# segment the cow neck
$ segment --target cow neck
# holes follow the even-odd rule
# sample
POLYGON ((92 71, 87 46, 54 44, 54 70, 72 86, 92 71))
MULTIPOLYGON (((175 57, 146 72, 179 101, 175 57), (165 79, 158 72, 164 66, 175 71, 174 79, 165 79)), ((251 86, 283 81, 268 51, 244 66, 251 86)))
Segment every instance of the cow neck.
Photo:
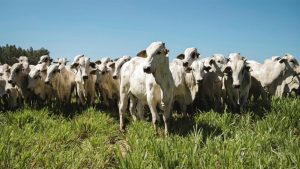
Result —
POLYGON ((20 81, 19 79, 16 83, 17 87, 18 85, 22 90, 26 90, 27 84, 28 86, 28 82, 29 78, 28 80, 29 76, 27 74, 23 73, 20 75, 20 81))
MULTIPOLYGON (((157 67, 155 72, 153 74, 154 77, 156 82, 159 84, 162 90, 162 91, 166 91, 171 88, 172 84, 172 83, 173 82, 168 79, 165 78, 172 77, 171 70, 170 72, 169 65, 169 60, 167 56, 164 61, 161 65, 157 67)), ((173 78, 172 79, 173 81, 173 78)))

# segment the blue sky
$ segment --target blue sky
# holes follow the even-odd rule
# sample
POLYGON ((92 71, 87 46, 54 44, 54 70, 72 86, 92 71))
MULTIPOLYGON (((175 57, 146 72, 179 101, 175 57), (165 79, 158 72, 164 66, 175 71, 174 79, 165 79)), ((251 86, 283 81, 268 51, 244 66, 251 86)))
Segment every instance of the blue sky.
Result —
POLYGON ((30 47, 37 48, 44 47, 50 50, 52 58, 65 57, 72 59, 76 54, 84 54, 95 60, 105 56, 114 58, 124 55, 134 55, 154 41, 164 41, 170 50, 170 58, 174 58, 188 47, 197 47, 201 54, 205 56, 210 56, 214 53, 222 53, 227 55, 231 52, 239 52, 248 58, 260 61, 273 55, 282 55, 288 51, 299 59, 300 53, 300 0, 199 0, 192 1, 184 0, 153 0, 149 1, 137 0, 74 0, 70 1, 44 0, 0 0, 0 45, 13 44, 26 48, 30 47))

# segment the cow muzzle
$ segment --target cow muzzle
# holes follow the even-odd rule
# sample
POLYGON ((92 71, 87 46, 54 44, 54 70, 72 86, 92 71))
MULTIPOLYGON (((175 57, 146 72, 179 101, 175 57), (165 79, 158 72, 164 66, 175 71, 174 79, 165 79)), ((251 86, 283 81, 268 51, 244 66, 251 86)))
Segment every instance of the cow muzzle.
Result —
POLYGON ((83 75, 83 80, 87 80, 88 78, 88 76, 86 74, 84 77, 83 75))
POLYGON ((200 79, 195 82, 198 84, 202 84, 203 83, 203 79, 200 79))
POLYGON ((186 67, 188 66, 188 62, 183 62, 183 66, 186 67))
POLYGON ((144 66, 143 68, 144 72, 149 74, 150 72, 151 74, 151 67, 149 66, 144 66))
POLYGON ((239 84, 237 85, 233 85, 233 88, 238 89, 240 89, 240 85, 239 84))

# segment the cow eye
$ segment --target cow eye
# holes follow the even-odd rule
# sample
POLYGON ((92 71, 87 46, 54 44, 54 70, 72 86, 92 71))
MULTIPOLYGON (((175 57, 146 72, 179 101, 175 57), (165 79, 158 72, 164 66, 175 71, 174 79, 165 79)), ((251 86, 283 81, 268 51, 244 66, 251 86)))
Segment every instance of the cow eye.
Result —
POLYGON ((221 63, 221 61, 219 60, 216 62, 221 63))
POLYGON ((196 57, 195 53, 192 53, 191 56, 193 59, 196 57))

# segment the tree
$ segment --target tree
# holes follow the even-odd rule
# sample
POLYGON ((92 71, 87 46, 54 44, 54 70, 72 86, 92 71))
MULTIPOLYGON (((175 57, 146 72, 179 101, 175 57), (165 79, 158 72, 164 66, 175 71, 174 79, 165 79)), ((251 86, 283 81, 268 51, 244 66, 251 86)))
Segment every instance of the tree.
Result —
POLYGON ((17 62, 16 58, 17 59, 20 56, 27 56, 29 61, 29 64, 37 64, 38 60, 39 60, 40 56, 45 55, 49 55, 50 53, 48 50, 42 47, 42 48, 35 50, 31 47, 28 49, 23 49, 20 47, 17 48, 16 45, 10 45, 6 44, 5 46, 0 46, 0 63, 4 64, 5 63, 11 65, 17 62))

